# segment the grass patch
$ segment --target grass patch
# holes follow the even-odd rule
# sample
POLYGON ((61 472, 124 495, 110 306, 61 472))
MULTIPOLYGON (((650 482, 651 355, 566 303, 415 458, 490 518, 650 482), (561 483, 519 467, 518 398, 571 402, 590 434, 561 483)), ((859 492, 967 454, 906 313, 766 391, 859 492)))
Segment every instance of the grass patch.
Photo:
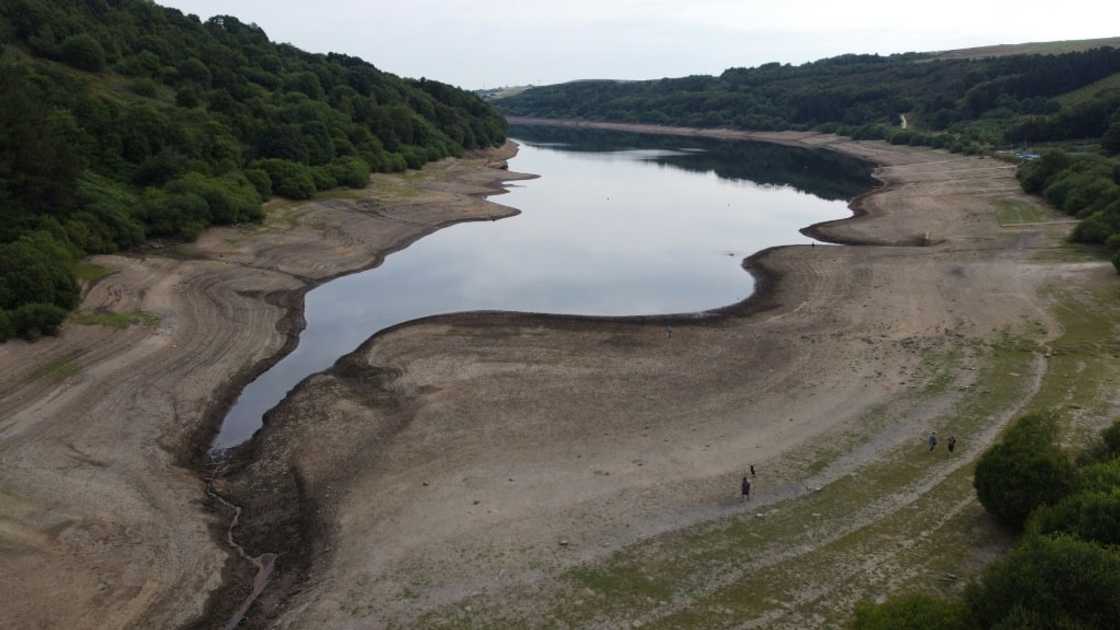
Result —
POLYGON ((75 324, 108 327, 120 330, 126 329, 133 325, 140 325, 150 327, 158 326, 161 318, 156 314, 143 311, 136 311, 124 313, 95 311, 77 311, 71 315, 70 321, 75 324))
POLYGON ((1112 255, 1108 248, 1100 245, 1091 245, 1066 241, 1057 247, 1036 250, 1031 259, 1037 262, 1070 263, 1110 261, 1112 255))
POLYGON ((1073 91, 1060 95, 1056 99, 1059 103, 1066 107, 1072 107, 1082 103, 1090 101, 1103 94, 1107 93, 1110 95, 1120 94, 1120 73, 1116 73, 1073 91))
POLYGON ((88 262, 78 262, 74 268, 74 275, 80 281, 90 283, 94 283, 112 274, 116 271, 88 262))
POLYGON ((31 380, 36 380, 40 378, 48 378, 56 380, 61 380, 78 374, 81 370, 76 363, 69 359, 57 359, 46 364, 32 373, 31 380))
POLYGON ((997 211, 997 219, 1000 225, 1012 225, 1028 223, 1039 223, 1058 219, 1057 215, 1049 209, 1034 203, 1018 199, 1004 198, 992 201, 997 211))

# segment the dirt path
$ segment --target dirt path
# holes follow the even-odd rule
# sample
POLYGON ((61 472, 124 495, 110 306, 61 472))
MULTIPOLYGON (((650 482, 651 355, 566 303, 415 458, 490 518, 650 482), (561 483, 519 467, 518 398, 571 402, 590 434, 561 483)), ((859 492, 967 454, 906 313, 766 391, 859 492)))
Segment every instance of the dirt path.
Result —
POLYGON ((280 356, 298 328, 302 293, 322 280, 376 264, 383 255, 451 222, 507 217, 517 211, 480 199, 499 190, 498 182, 518 177, 501 169, 514 150, 511 146, 461 160, 448 160, 405 175, 376 175, 370 189, 303 204, 271 203, 264 226, 208 230, 194 245, 123 256, 100 256, 92 261, 113 272, 88 290, 81 308, 97 325, 67 324, 58 338, 0 344, 0 590, 5 594, 2 626, 14 628, 178 628, 201 618, 224 578, 249 585, 252 570, 224 542, 229 511, 207 500, 204 484, 192 460, 203 450, 226 404, 248 379, 280 356))
MULTIPOLYGON (((1061 249, 1056 230, 1000 229, 993 199, 1027 200, 1015 182, 1013 167, 993 160, 810 133, 758 133, 595 123, 567 124, 638 132, 760 140, 840 151, 876 162, 883 186, 855 202, 856 218, 810 227, 813 236, 861 247, 783 247, 762 253, 747 261, 761 288, 758 297, 720 312, 679 319, 668 338, 663 322, 500 313, 459 314, 412 322, 380 333, 333 369, 306 381, 281 405, 222 487, 246 507, 243 536, 248 548, 294 550, 284 588, 263 596, 255 620, 272 619, 284 627, 495 626, 743 625, 827 626, 827 610, 847 611, 856 599, 899 586, 899 579, 851 579, 864 558, 868 577, 923 545, 882 545, 916 530, 941 535, 976 515, 969 485, 969 463, 1009 419, 1044 392, 1051 364, 1037 352, 1005 350, 1001 340, 1030 335, 1036 344, 1059 337, 1062 329, 1043 290, 1060 277, 1067 288, 1087 277, 1100 284, 1105 264, 1038 262, 1039 255, 1061 249), (917 460, 913 449, 931 429, 955 431, 964 445, 956 462, 917 460), (734 495, 748 463, 763 471, 755 485, 759 500, 745 506, 734 495), (789 585, 800 574, 803 588, 789 585)), ((984 540, 1001 541, 981 523, 984 540)))

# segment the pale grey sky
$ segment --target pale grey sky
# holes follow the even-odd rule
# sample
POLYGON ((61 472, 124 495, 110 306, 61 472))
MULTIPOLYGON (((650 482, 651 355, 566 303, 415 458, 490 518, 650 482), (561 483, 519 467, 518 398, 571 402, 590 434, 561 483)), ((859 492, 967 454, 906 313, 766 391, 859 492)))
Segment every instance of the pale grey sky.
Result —
POLYGON ((751 66, 770 61, 797 63, 848 52, 888 53, 947 49, 992 44, 1120 36, 1120 0, 1041 2, 1034 0, 944 0, 920 3, 879 0, 766 0, 474 0, 156 0, 161 4, 206 17, 224 13, 261 26, 274 41, 289 42, 312 52, 341 52, 359 56, 387 71, 410 77, 425 76, 471 89, 531 83, 537 85, 587 78, 643 79, 694 74, 717 74, 729 66, 751 66))

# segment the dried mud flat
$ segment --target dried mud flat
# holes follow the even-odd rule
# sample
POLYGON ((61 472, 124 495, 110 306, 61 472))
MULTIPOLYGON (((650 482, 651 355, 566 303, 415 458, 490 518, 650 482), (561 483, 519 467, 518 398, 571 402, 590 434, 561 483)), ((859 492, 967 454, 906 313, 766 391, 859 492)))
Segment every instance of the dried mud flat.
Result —
POLYGON ((224 584, 245 580, 248 571, 224 543, 230 513, 208 501, 200 466, 207 442, 226 407, 242 386, 290 347, 301 325, 302 293, 331 277, 376 265, 384 255, 446 224, 511 216, 517 211, 482 199, 501 190, 499 182, 519 177, 502 169, 515 148, 511 145, 462 160, 447 160, 406 175, 376 175, 370 189, 300 204, 270 203, 267 222, 257 227, 210 229, 195 245, 159 248, 125 256, 100 256, 92 261, 112 272, 88 288, 81 307, 84 321, 103 325, 67 324, 58 338, 0 344, 0 592, 4 592, 3 628, 171 628, 193 624, 228 606, 210 599, 224 584))

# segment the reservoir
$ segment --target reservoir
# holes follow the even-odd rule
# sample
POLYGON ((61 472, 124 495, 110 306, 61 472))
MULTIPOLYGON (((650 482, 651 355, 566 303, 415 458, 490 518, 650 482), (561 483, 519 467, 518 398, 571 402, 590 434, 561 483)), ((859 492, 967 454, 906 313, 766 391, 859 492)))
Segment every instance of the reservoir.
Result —
POLYGON ((634 135, 615 132, 515 126, 509 135, 522 146, 509 169, 541 176, 516 183, 494 201, 522 210, 520 215, 499 221, 465 223, 442 229, 387 257, 382 266, 335 279, 306 294, 305 326, 295 350, 245 388, 227 415, 213 447, 226 450, 248 439, 261 426, 261 417, 305 377, 326 369, 382 328, 421 317, 468 310, 500 310, 591 315, 647 315, 697 312, 733 304, 747 298, 753 290, 753 279, 742 267, 742 259, 770 246, 811 243, 799 230, 811 224, 849 216, 848 201, 870 186, 870 167, 866 163, 825 151, 810 151, 769 144, 634 135))

